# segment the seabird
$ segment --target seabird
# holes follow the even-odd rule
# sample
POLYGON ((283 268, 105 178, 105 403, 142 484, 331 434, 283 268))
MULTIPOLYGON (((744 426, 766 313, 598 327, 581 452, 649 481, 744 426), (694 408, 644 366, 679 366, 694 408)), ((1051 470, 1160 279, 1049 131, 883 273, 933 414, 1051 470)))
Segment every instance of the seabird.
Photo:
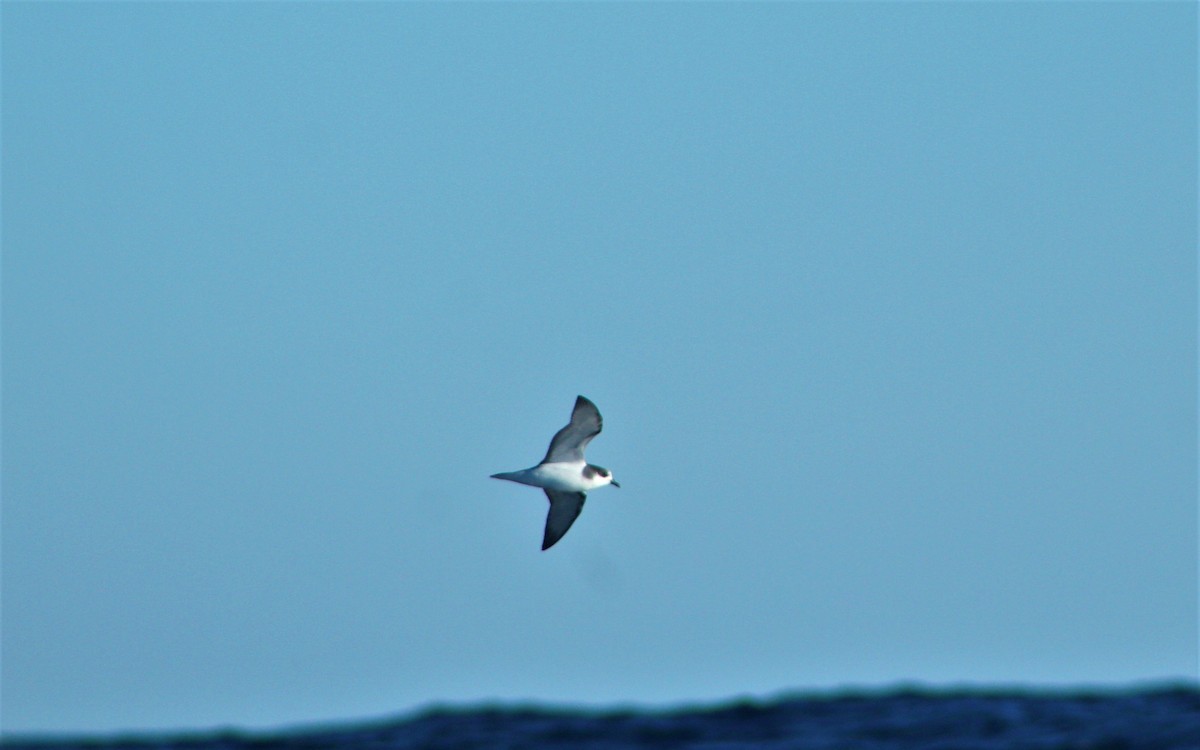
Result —
POLYGON ((587 463, 584 458, 584 451, 588 443, 602 430, 602 418, 596 406, 581 394, 576 400, 569 423, 555 434, 544 459, 536 466, 518 471, 493 474, 491 478, 501 479, 542 488, 550 502, 541 550, 546 550, 560 540, 579 515, 585 502, 587 491, 610 484, 620 488, 608 469, 587 463))

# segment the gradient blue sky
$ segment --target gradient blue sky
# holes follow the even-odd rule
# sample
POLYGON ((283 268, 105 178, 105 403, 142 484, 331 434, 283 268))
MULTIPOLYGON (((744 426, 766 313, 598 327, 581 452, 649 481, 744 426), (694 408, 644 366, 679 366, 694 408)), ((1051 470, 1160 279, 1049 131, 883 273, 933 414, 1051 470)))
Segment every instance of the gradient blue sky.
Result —
POLYGON ((33 4, 3 3, 3 575, 2 728, 8 732, 273 725, 394 713, 434 701, 533 699, 561 703, 666 703, 790 689, 896 683, 1113 684, 1197 675, 1197 9, 1194 3, 814 4, 33 4), (607 425, 588 457, 614 470, 624 489, 597 491, 563 543, 539 552, 545 501, 538 491, 487 478, 535 462, 581 392, 599 404, 607 425))

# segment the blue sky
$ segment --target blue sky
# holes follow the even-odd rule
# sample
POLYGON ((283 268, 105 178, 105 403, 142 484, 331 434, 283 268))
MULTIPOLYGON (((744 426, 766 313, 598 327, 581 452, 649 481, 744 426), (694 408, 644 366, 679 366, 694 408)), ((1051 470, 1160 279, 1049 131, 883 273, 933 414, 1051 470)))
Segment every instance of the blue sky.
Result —
POLYGON ((670 703, 801 688, 896 684, 1114 684, 1197 675, 1196 7, 1192 4, 5 4, 3 10, 3 320, 2 727, 7 732, 263 726, 388 714, 437 701, 532 700, 571 704, 670 703), (594 399, 606 420, 588 458, 612 469, 624 488, 595 491, 572 531, 550 552, 539 551, 546 502, 538 491, 487 478, 537 461, 579 393, 594 399))

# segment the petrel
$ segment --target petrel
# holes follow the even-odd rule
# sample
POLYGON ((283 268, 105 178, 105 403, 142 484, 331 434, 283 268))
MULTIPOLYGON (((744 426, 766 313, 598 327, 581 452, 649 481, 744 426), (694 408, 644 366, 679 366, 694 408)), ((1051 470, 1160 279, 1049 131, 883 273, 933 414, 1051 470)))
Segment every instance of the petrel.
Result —
POLYGON ((620 487, 608 469, 587 463, 584 458, 584 451, 588 443, 602 430, 602 418, 596 406, 581 394, 576 400, 569 424, 555 434, 544 459, 536 466, 518 471, 493 474, 491 478, 501 479, 542 488, 550 502, 542 546, 543 551, 555 544, 569 529, 581 512, 588 491, 609 484, 620 487))

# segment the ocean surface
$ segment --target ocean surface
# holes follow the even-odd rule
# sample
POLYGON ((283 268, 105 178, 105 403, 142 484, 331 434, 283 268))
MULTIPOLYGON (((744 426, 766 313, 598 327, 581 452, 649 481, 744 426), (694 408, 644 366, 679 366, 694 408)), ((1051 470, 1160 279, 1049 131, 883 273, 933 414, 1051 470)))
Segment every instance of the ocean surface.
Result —
POLYGON ((378 750, 420 748, 453 750, 674 748, 716 750, 759 748, 799 750, 909 750, 914 748, 957 750, 1200 750, 1200 686, 1187 685, 1128 691, 1061 692, 902 690, 883 693, 848 693, 786 696, 769 700, 749 700, 686 709, 594 711, 530 707, 439 708, 388 720, 271 732, 218 731, 202 733, 73 737, 5 737, 4 750, 319 750, 323 749, 378 750))

